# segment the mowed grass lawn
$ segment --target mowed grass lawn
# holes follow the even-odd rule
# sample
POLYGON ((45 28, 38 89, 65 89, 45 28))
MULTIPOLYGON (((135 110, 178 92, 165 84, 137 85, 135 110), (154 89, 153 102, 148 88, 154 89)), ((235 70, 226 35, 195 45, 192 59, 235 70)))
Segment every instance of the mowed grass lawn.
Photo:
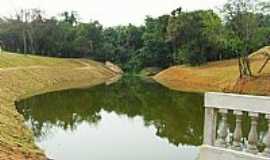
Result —
POLYGON ((239 75, 238 60, 236 59, 228 60, 213 62, 200 66, 196 67, 186 66, 175 66, 167 69, 163 71, 154 77, 157 81, 166 86, 172 89, 183 91, 200 92, 214 91, 219 92, 230 92, 243 93, 263 95, 270 95, 270 62, 265 68, 262 73, 258 74, 258 71, 266 59, 260 56, 256 56, 250 59, 251 64, 251 68, 253 72, 254 76, 250 78, 239 79, 239 75))
POLYGON ((37 66, 60 66, 64 64, 65 64, 72 67, 72 66, 77 67, 80 65, 79 63, 74 61, 60 58, 43 57, 39 56, 30 55, 22 54, 18 54, 7 52, 3 52, 1 53, 0 54, 0 68, 20 67, 33 66, 33 65, 37 66), (69 63, 72 62, 74 63, 69 63))
POLYGON ((102 83, 103 83, 115 76, 116 74, 105 66, 104 64, 87 59, 77 59, 51 58, 38 56, 10 53, 5 52, 0 54, 0 159, 19 160, 27 159, 28 160, 45 160, 46 158, 43 151, 40 150, 35 144, 33 134, 29 128, 24 123, 23 117, 18 113, 14 102, 33 95, 59 90, 73 88, 84 87, 88 87, 102 83))

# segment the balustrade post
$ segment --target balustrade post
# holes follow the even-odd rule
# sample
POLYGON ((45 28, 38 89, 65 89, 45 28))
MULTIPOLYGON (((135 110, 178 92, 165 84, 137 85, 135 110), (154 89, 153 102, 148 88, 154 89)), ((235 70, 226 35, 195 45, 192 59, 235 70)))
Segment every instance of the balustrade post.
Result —
POLYGON ((257 144, 258 140, 257 127, 258 121, 257 123, 259 114, 257 113, 249 113, 249 115, 251 118, 251 126, 250 131, 248 137, 248 139, 247 152, 255 154, 259 153, 258 152, 257 144))
POLYGON ((227 146, 227 144, 226 139, 228 135, 228 131, 227 116, 228 110, 224 109, 220 109, 219 112, 221 115, 221 121, 219 125, 217 135, 217 139, 215 143, 215 146, 220 147, 226 148, 227 146))
POLYGON ((204 130, 204 136, 203 143, 204 145, 208 145, 213 146, 215 141, 216 135, 216 126, 217 116, 217 112, 214 108, 210 108, 206 107, 205 109, 205 113, 204 130))
POLYGON ((234 132, 233 139, 232 149, 234 150, 241 151, 242 149, 241 143, 242 133, 242 118, 243 112, 241 111, 234 111, 234 113, 236 116, 236 124, 234 132))
POLYGON ((268 121, 268 130, 267 134, 265 138, 265 143, 266 147, 263 152, 262 155, 266 157, 270 158, 270 114, 268 114, 267 116, 266 114, 266 118, 268 121))

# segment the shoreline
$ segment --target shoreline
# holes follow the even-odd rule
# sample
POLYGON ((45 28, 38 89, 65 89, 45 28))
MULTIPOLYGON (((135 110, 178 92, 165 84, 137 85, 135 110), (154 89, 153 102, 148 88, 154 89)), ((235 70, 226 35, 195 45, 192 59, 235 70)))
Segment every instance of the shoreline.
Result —
POLYGON ((23 116, 18 113, 16 109, 15 103, 23 99, 44 93, 68 89, 94 86, 105 82, 117 75, 117 74, 108 68, 103 64, 89 60, 79 59, 62 59, 63 63, 59 66, 22 67, 13 69, 3 68, 0 71, 0 159, 16 160, 20 159, 35 160, 46 160, 47 158, 43 151, 36 146, 32 131, 23 123, 25 122, 23 116), (75 64, 78 67, 74 67, 75 64))

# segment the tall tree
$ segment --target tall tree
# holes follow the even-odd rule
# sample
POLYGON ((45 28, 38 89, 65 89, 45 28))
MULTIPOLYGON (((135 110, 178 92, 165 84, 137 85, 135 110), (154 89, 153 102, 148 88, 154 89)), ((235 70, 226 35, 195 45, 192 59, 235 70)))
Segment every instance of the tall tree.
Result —
POLYGON ((194 65, 202 64, 210 60, 215 60, 216 54, 219 50, 218 47, 222 45, 217 44, 219 41, 220 30, 222 27, 222 23, 220 17, 211 10, 198 10, 200 11, 184 12, 180 12, 175 16, 170 17, 167 30, 168 40, 172 45, 174 52, 173 60, 179 63, 188 63, 194 65))
POLYGON ((224 5, 223 10, 222 10, 225 16, 226 23, 242 42, 242 46, 238 46, 242 49, 238 55, 240 77, 247 76, 251 76, 252 72, 250 66, 248 55, 252 50, 251 45, 252 47, 252 42, 257 33, 257 32, 259 28, 259 22, 257 14, 259 10, 263 7, 255 0, 228 0, 228 2, 224 5))
POLYGON ((145 21, 145 31, 144 31, 142 39, 144 44, 141 50, 140 51, 140 61, 142 61, 143 65, 143 66, 152 67, 167 67, 172 64, 173 64, 172 59, 171 50, 171 46, 166 40, 167 32, 167 28, 170 15, 164 15, 157 18, 147 17, 145 21))
POLYGON ((199 65, 206 62, 231 58, 239 57, 239 67, 241 75, 251 75, 248 58, 248 53, 270 43, 270 28, 269 3, 258 3, 253 0, 229 0, 223 8, 224 17, 224 21, 212 10, 183 11, 181 7, 172 11, 171 15, 163 15, 156 18, 150 17, 146 17, 145 24, 141 26, 128 25, 104 28, 98 21, 93 21, 86 23, 80 22, 77 12, 66 12, 56 17, 46 17, 44 13, 37 9, 26 9, 19 12, 13 17, 8 18, 4 17, 0 17, 0 39, 4 50, 13 51, 50 56, 67 57, 85 57, 93 58, 100 61, 111 61, 119 65, 124 69, 130 71, 138 71, 146 67, 158 67, 163 68, 178 64, 184 64, 199 65))

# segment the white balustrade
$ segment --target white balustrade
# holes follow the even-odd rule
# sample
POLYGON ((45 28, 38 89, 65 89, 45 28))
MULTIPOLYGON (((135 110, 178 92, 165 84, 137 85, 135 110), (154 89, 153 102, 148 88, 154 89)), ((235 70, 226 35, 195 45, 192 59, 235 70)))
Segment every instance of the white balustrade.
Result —
MULTIPOLYGON (((240 157, 246 157, 242 159, 265 159, 270 160, 270 97, 263 96, 259 96, 241 95, 236 94, 216 93, 211 92, 205 94, 205 112, 204 135, 204 146, 208 146, 214 150, 217 151, 218 148, 223 151, 230 152, 233 154, 227 154, 230 156, 239 154, 240 157), (268 131, 264 140, 265 144, 265 148, 263 152, 259 153, 258 146, 258 124, 260 123, 259 118, 260 115, 264 115, 268 121, 268 131), (227 142, 228 138, 228 115, 232 112, 235 117, 235 123, 232 125, 235 125, 231 142, 227 142), (247 137, 243 137, 242 126, 244 113, 247 113, 248 117, 250 120, 250 128, 249 133, 247 137), (247 146, 243 142, 243 138, 247 138, 247 146), (219 125, 217 125, 218 117, 220 115, 219 125)), ((232 157, 227 159, 233 159, 232 157)))

